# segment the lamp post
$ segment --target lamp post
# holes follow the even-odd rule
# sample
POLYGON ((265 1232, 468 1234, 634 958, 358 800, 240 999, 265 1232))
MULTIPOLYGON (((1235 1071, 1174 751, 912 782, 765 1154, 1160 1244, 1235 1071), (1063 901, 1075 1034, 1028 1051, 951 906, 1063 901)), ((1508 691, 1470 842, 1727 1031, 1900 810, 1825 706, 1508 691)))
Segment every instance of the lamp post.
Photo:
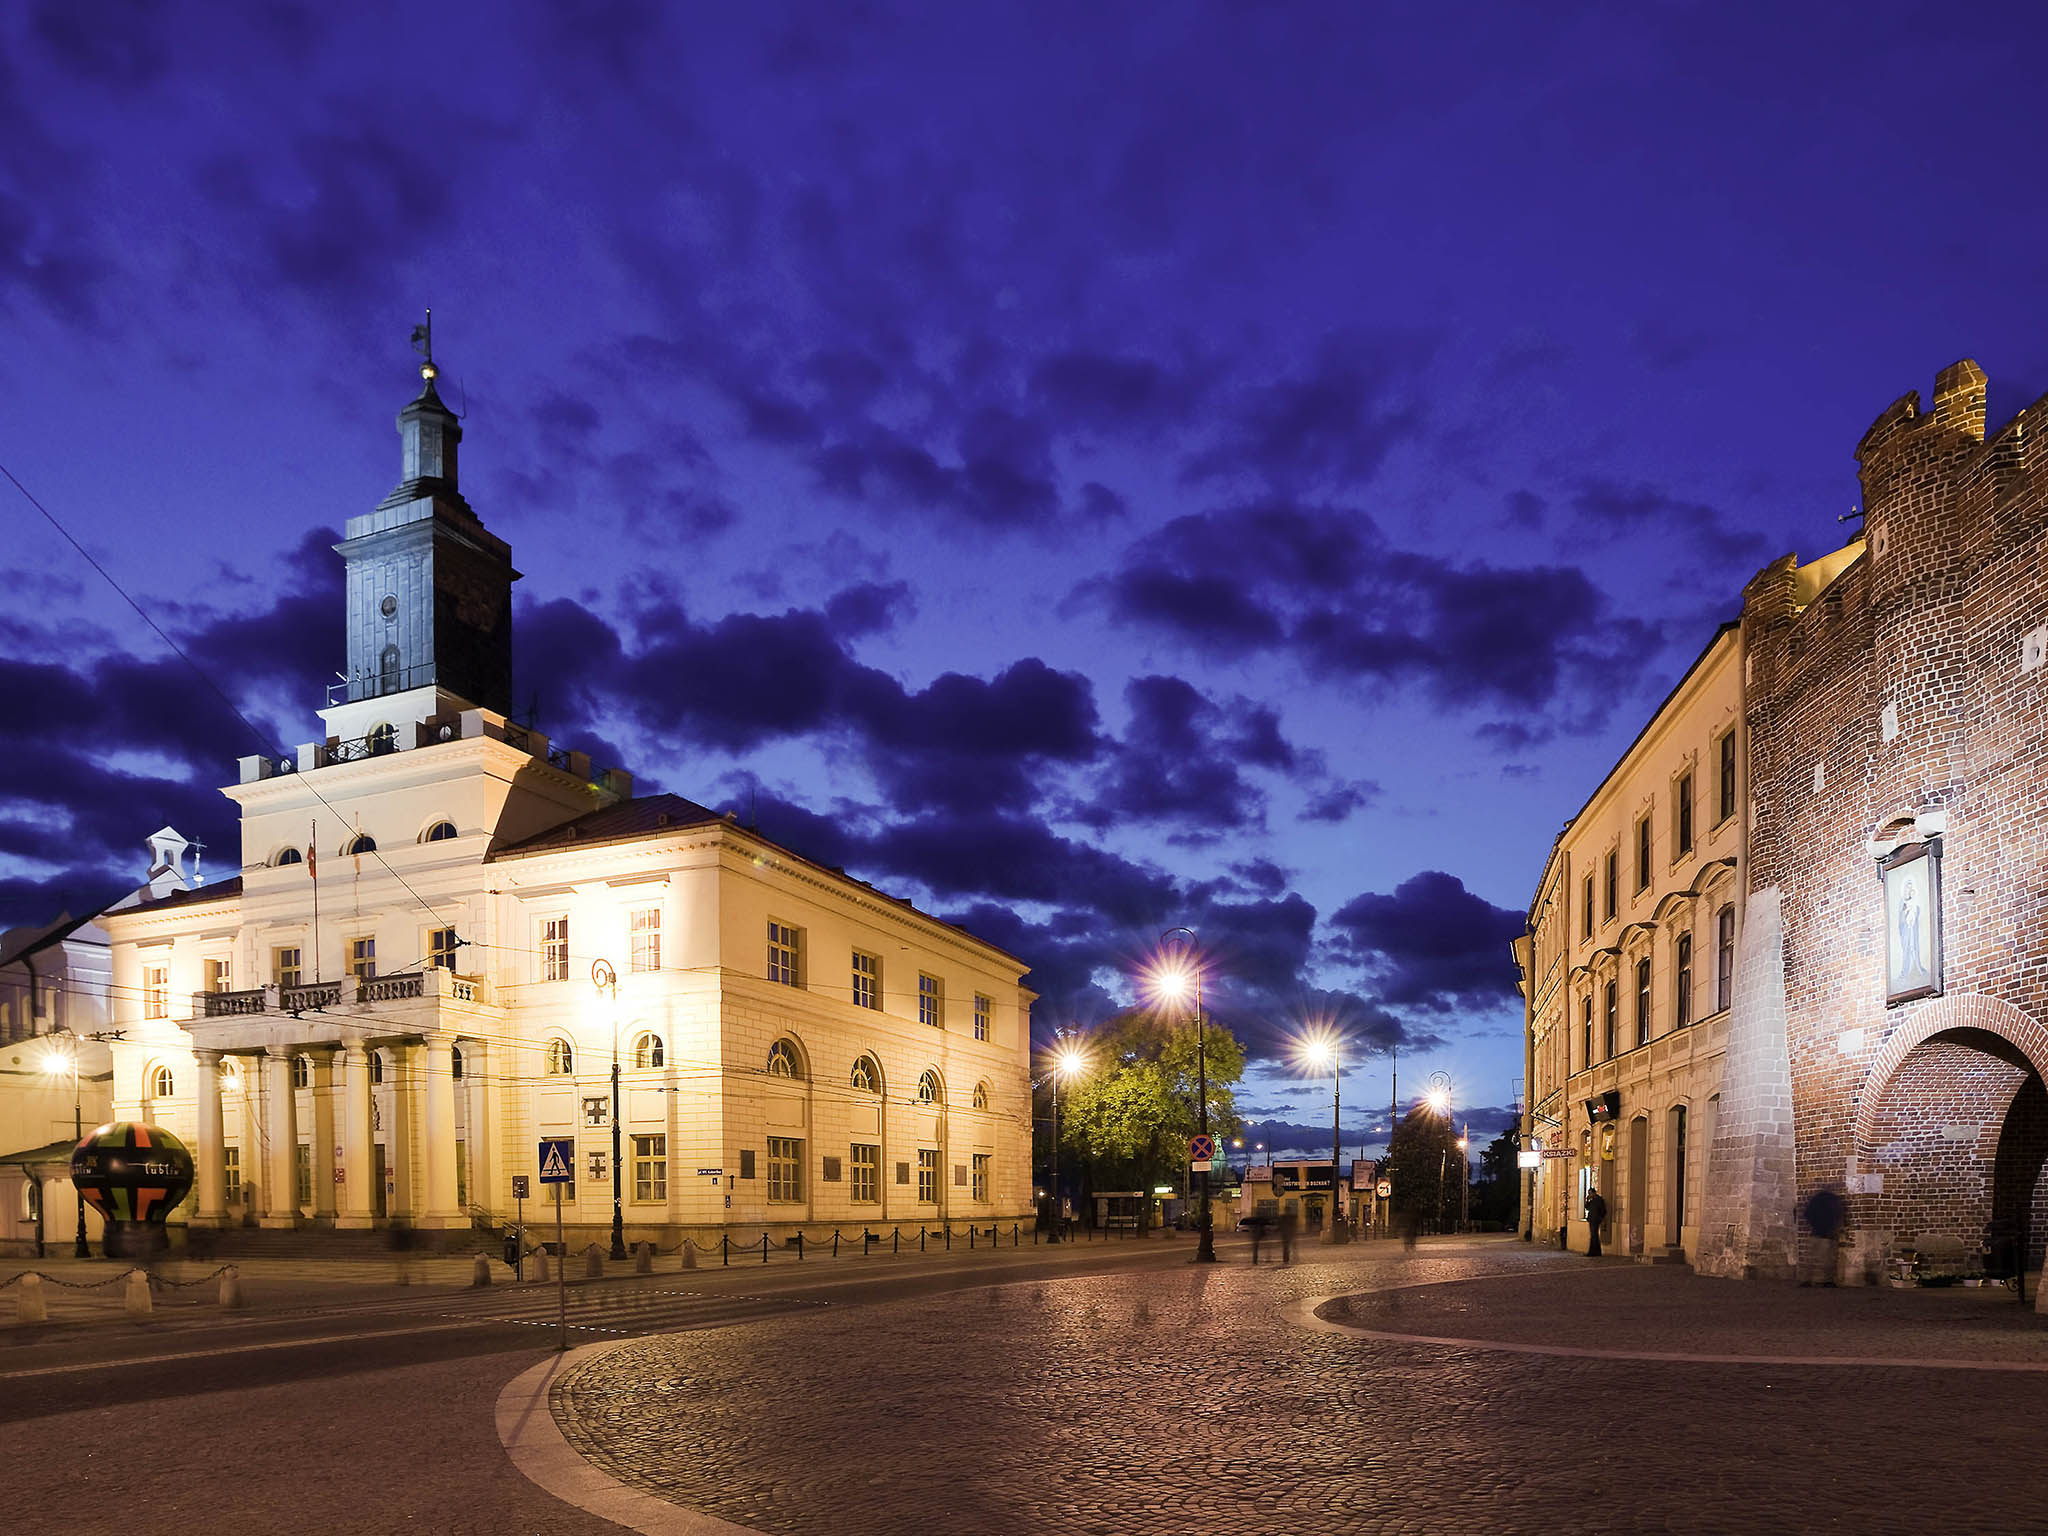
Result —
POLYGON ((1337 1040, 1328 1034, 1319 1032, 1304 1043, 1304 1053, 1312 1066, 1329 1068, 1333 1082, 1333 1143, 1330 1211, 1324 1237, 1325 1244, 1335 1245, 1343 1243, 1349 1236, 1338 1221, 1339 1173, 1341 1150, 1341 1056, 1337 1040))
POLYGON ((1063 1240, 1064 1210, 1059 1184, 1058 1156, 1059 1146, 1058 1094, 1061 1078, 1078 1072, 1084 1063, 1083 1055, 1075 1046, 1062 1042, 1057 1045, 1051 1075, 1052 1109, 1051 1189, 1053 1211, 1047 1241, 1049 1245, 1063 1240))
MULTIPOLYGON (((1426 1101, 1433 1113, 1449 1120, 1452 1081, 1449 1074, 1440 1071, 1429 1075, 1429 1090, 1426 1101)), ((1445 1189, 1447 1170, 1448 1147, 1440 1148, 1439 1200, 1436 1209, 1440 1228, 1444 1221, 1445 1189)))
MULTIPOLYGON (((1162 947, 1177 935, 1187 936, 1179 957, 1159 973, 1158 987, 1163 994, 1176 1000, 1191 993, 1197 1033, 1198 1088, 1198 1132, 1206 1138, 1209 1133, 1209 1121, 1206 1070, 1206 1039, 1201 1000, 1202 968, 1195 952, 1197 937, 1192 929, 1183 926, 1170 929, 1161 937, 1162 947)), ((1208 1169, 1199 1170, 1198 1240, 1194 1263, 1216 1263, 1209 1195, 1208 1169)))
MULTIPOLYGON (((68 1029, 60 1029, 52 1033, 65 1033, 71 1042, 68 1054, 68 1064, 74 1088, 74 1145, 83 1139, 82 1116, 82 1095, 80 1079, 80 1053, 83 1041, 77 1033, 68 1029)), ((83 1194, 74 1181, 76 1216, 74 1256, 80 1259, 90 1258, 90 1251, 86 1234, 85 1205, 83 1194)), ((66 1056, 53 1048, 45 1058, 44 1066, 45 1072, 53 1076, 64 1071, 66 1056)), ((43 1203, 38 1199, 38 1242, 41 1242, 41 1224, 44 1214, 43 1203)))
POLYGON ((615 970, 608 961, 601 958, 593 962, 591 975, 594 988, 607 999, 612 1035, 611 1102, 612 1157, 611 1162, 613 1205, 610 1256, 613 1260, 624 1260, 627 1256, 623 1228, 622 1188, 623 1183, 621 1111, 621 1074, 616 997, 617 979, 615 970))

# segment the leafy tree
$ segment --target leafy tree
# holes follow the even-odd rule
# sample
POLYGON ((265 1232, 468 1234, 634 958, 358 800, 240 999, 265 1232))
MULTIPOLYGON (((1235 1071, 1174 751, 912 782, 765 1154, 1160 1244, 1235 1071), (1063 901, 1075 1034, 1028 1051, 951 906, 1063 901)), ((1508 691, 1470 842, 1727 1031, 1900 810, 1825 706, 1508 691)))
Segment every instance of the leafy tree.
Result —
POLYGON ((1444 1230, 1455 1224, 1460 1212, 1460 1186, 1465 1174, 1464 1152, 1458 1147, 1459 1133, 1456 1123, 1420 1104, 1399 1122, 1391 1137, 1383 1175, 1392 1182, 1391 1206, 1397 1218, 1414 1216, 1427 1229, 1444 1230))
POLYGON ((1473 1219, 1512 1228, 1518 1221, 1521 1174, 1518 1164, 1519 1138, 1517 1131, 1510 1129, 1502 1132, 1489 1143, 1481 1155, 1479 1173, 1472 1192, 1471 1207, 1473 1219))
MULTIPOLYGON (((1087 1050, 1091 1068, 1061 1088, 1060 1136, 1062 1159, 1074 1158, 1091 1188, 1149 1188, 1155 1183, 1178 1182, 1186 1164, 1186 1139, 1198 1129, 1198 1037, 1193 1020, 1149 1008, 1121 1013, 1096 1033, 1087 1050)), ((1244 1050, 1232 1034, 1211 1020, 1199 1049, 1206 1058, 1210 1131, 1220 1140, 1236 1132, 1241 1123, 1234 1106, 1234 1084, 1243 1076, 1244 1050)))

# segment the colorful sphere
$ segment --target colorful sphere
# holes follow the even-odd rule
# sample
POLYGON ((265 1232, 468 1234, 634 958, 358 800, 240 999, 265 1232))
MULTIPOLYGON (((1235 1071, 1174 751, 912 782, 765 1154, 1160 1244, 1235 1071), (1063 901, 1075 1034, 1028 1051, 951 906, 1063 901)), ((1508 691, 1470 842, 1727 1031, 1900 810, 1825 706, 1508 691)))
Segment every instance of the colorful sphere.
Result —
POLYGON ((170 1212, 192 1188, 195 1168, 193 1157, 178 1137, 161 1127, 140 1122, 117 1121, 97 1127, 78 1143, 70 1159, 73 1182, 84 1199, 99 1212, 105 1223, 105 1249, 109 1256, 133 1255, 153 1251, 165 1245, 164 1223, 170 1212))

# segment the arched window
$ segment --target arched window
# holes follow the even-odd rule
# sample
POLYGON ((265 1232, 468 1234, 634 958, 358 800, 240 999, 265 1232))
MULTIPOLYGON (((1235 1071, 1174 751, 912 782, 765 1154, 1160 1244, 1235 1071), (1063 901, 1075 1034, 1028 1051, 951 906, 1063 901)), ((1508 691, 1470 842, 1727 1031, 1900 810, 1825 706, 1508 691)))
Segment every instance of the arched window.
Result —
POLYGON ((1692 991, 1693 985, 1692 936, 1687 933, 1678 935, 1676 943, 1676 967, 1675 1027, 1684 1028, 1692 1022, 1692 991))
POLYGON ((935 1072, 928 1070, 920 1077, 917 1093, 918 1101, 922 1103, 934 1104, 943 1103, 943 1092, 938 1078, 935 1072))
POLYGON ((778 1040, 771 1047, 767 1058, 766 1069, 770 1075, 787 1078, 801 1078, 803 1074, 793 1046, 786 1040, 778 1040))
POLYGON ((380 657, 379 692, 385 694, 401 691, 401 655, 398 645, 388 645, 382 649, 380 657))
POLYGON ((634 1045, 634 1066, 644 1070, 664 1067, 665 1061, 664 1043, 660 1036, 652 1032, 646 1032, 638 1036, 634 1045))
POLYGON ((459 1047, 451 1047, 451 1065, 452 1077, 456 1080, 461 1080, 464 1075, 464 1066, 463 1053, 459 1047))
POLYGON ((398 747, 397 729, 392 724, 384 723, 373 728, 367 735, 367 745, 371 755, 386 755, 396 751, 398 747))
POLYGON ((344 855, 360 855, 374 852, 377 846, 375 840, 367 833, 358 833, 346 842, 342 851, 344 855))
POLYGON ((299 864, 303 862, 303 857, 300 850, 294 846, 287 846, 279 851, 275 856, 272 862, 274 866, 279 867, 299 864))
POLYGON ((174 1077, 169 1067, 157 1067, 151 1077, 151 1096, 155 1099, 168 1099, 174 1095, 174 1077))
POLYGON ((307 1056, 302 1054, 291 1057, 291 1074, 292 1086, 296 1089, 303 1089, 311 1087, 311 1063, 307 1056))
POLYGON ((374 1050, 369 1053, 369 1076, 373 1085, 383 1083, 385 1075, 385 1065, 382 1053, 374 1050))
POLYGON ((880 1076, 871 1058, 862 1055, 853 1065, 850 1080, 852 1088, 863 1092, 874 1093, 879 1091, 880 1076))
POLYGON ((421 841, 434 842, 453 839, 458 835, 454 824, 447 820, 439 820, 428 828, 421 841))
POLYGON ((566 1039, 557 1038, 549 1042, 546 1049, 545 1074, 552 1076, 570 1075, 574 1069, 573 1048, 566 1039))
POLYGON ((977 1110, 986 1110, 989 1105, 988 1089, 986 1083, 977 1083, 973 1092, 972 1101, 973 1108, 977 1110))

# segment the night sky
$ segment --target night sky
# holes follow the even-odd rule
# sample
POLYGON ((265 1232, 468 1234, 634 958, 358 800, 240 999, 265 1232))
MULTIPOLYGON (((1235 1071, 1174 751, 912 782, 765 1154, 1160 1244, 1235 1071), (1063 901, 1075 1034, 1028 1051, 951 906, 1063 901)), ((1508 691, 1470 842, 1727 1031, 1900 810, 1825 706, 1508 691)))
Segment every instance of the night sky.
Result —
POLYGON ((1297 1075, 1286 1042, 1325 1017, 1351 1039, 1346 1141, 1384 1135, 1388 1042, 1400 1040, 1403 1099, 1437 1068, 1489 1134, 1519 1089, 1521 1014, 1507 957, 1551 841, 1768 558, 1825 553, 1853 532, 1855 439, 1889 400, 1967 354, 1991 372, 1994 420, 2048 388, 2037 7, 1948 6, 782 5, 206 6, 70 0, 0 9, 0 458, 265 730, 258 743, 10 486, 1 485, 0 923, 98 905, 141 876, 143 836, 168 820, 233 864, 232 760, 309 739, 342 650, 338 529, 398 481, 395 411, 418 389, 407 333, 431 305, 444 398, 466 414, 462 488, 520 566, 517 691, 550 733, 963 923, 1031 962, 1039 1035, 1111 1013, 1164 928, 1194 925, 1211 957, 1211 1000, 1260 1058, 1239 1102, 1304 1148, 1328 1127, 1329 1086, 1297 1075))

